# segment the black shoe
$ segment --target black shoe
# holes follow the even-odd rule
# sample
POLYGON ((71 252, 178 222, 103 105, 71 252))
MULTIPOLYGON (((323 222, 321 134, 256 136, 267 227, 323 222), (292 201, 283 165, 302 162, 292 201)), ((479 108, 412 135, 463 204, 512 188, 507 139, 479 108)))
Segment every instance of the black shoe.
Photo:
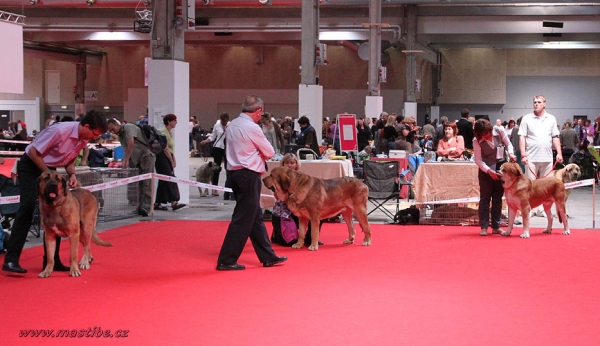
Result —
POLYGON ((4 271, 16 273, 23 273, 21 274, 27 273, 27 270, 21 267, 18 263, 14 262, 7 262, 3 264, 2 269, 4 271))
POLYGON ((175 211, 182 208, 186 206, 186 204, 174 203, 176 204, 172 205, 172 210, 175 211))
POLYGON ((276 256, 276 257, 270 260, 263 262, 263 267, 271 267, 278 264, 285 262, 288 258, 285 256, 276 256))
POLYGON ((150 214, 149 213, 146 209, 143 208, 139 208, 138 210, 138 214, 144 217, 146 217, 150 214))
POLYGON ((169 209, 168 208, 164 206, 163 206, 160 204, 155 204, 154 206, 154 210, 161 210, 165 211, 169 209))
POLYGON ((246 266, 235 263, 233 264, 218 264, 216 268, 216 269, 220 271, 239 270, 244 270, 246 266))

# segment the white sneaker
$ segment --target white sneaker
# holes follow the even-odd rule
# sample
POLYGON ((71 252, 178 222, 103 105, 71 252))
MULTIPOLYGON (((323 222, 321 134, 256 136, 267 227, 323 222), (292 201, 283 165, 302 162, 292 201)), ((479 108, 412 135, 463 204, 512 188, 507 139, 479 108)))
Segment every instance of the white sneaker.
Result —
POLYGON ((514 225, 522 225, 522 218, 520 217, 516 217, 514 221, 514 225))

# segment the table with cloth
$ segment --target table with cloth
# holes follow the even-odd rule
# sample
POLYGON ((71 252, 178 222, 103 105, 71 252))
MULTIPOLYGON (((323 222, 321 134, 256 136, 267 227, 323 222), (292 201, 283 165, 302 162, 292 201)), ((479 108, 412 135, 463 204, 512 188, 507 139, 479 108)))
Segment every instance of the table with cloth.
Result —
MULTIPOLYGON (((352 177, 354 176, 352 164, 350 160, 301 160, 300 171, 316 178, 328 179, 348 176, 352 177)), ((263 185, 261 192, 261 201, 260 199, 261 208, 270 208, 274 206, 275 202, 275 198, 273 197, 273 192, 269 190, 263 185)), ((268 170, 270 171, 275 168, 281 166, 281 161, 267 161, 268 170)), ((266 172, 263 178, 267 176, 270 172, 266 172)))
POLYGON ((478 166, 472 162, 429 162, 420 165, 413 179, 413 188, 415 192, 415 199, 417 203, 472 197, 479 197, 478 166))

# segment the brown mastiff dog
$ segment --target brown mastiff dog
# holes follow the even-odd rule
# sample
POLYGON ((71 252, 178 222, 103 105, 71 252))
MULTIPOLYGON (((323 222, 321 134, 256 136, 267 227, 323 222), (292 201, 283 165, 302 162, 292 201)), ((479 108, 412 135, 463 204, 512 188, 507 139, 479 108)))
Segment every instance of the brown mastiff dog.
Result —
MULTIPOLYGON (((502 175, 501 180, 509 210, 508 217, 508 229, 501 234, 508 237, 511 233, 517 209, 521 211, 523 219, 523 233, 519 236, 522 238, 530 238, 529 225, 529 216, 531 208, 542 205, 547 215, 551 215, 551 210, 552 204, 556 205, 559 221, 563 223, 564 227, 563 235, 570 235, 565 205, 566 196, 564 184, 560 181, 553 177, 548 177, 536 180, 532 180, 524 175, 519 165, 515 163, 508 162, 503 164, 500 169, 502 175)), ((548 216, 548 224, 544 233, 551 233, 553 218, 548 216)))
MULTIPOLYGON (((581 176, 581 168, 576 164, 572 163, 565 166, 565 167, 559 170, 553 170, 550 175, 564 183, 567 183, 577 181, 581 176)), ((571 193, 573 189, 566 189, 566 196, 565 201, 571 193)))
POLYGON ((364 234, 363 246, 370 246, 372 242, 370 226, 368 222, 367 213, 368 187, 358 179, 349 177, 336 178, 324 180, 284 167, 277 167, 271 171, 270 175, 263 179, 264 185, 275 193, 276 198, 286 203, 291 212, 299 218, 299 233, 297 243, 291 247, 300 249, 304 243, 308 222, 311 221, 311 232, 312 242, 308 249, 313 251, 318 250, 319 230, 319 220, 330 218, 341 213, 348 227, 349 236, 343 244, 353 244, 356 231, 353 222, 353 214, 355 214, 364 234))
POLYGON ((47 170, 38 179, 38 196, 41 221, 44 229, 47 255, 47 265, 37 277, 48 278, 52 273, 54 265, 54 259, 56 244, 56 236, 70 238, 70 276, 76 277, 81 275, 80 270, 88 270, 93 259, 90 247, 90 240, 101 246, 112 246, 111 243, 102 240, 97 236, 96 225, 98 210, 98 204, 96 199, 90 191, 80 188, 69 190, 66 178, 56 171, 47 170), (77 267, 79 241, 83 244, 84 254, 81 261, 77 267))

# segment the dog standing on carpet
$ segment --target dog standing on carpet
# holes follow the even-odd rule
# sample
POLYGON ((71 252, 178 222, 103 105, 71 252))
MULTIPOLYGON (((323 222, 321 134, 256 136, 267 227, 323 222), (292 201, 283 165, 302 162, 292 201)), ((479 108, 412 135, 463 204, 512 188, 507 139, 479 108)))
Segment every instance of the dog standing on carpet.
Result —
POLYGON ((355 215, 364 233, 363 246, 368 246, 372 245, 371 231, 367 216, 368 187, 358 179, 351 177, 346 177, 330 179, 320 179, 286 167, 277 167, 271 171, 270 175, 263 179, 263 185, 274 192, 276 198, 286 203, 291 212, 299 218, 298 242, 291 247, 300 249, 304 244, 308 222, 311 222, 311 234, 312 242, 308 249, 312 251, 318 250, 319 232, 319 221, 328 218, 335 216, 341 213, 347 225, 349 236, 343 244, 353 244, 356 231, 353 222, 353 214, 355 215))
MULTIPOLYGON (((570 235, 566 213, 566 209, 565 205, 566 195, 564 183, 553 177, 548 177, 535 180, 530 179, 524 175, 519 165, 515 163, 508 162, 503 164, 500 169, 502 185, 504 189, 505 196, 509 211, 508 214, 508 227, 506 231, 502 232, 502 236, 509 236, 512 230, 517 210, 521 211, 523 218, 523 233, 519 236, 522 238, 530 238, 529 223, 530 209, 542 205, 547 215, 551 215, 551 208, 554 203, 558 214, 559 222, 563 222, 564 228, 563 235, 570 235)), ((548 224, 544 233, 551 233, 552 229, 553 217, 548 217, 548 224)))
POLYGON ((112 244, 99 238, 96 229, 96 225, 98 210, 98 203, 94 195, 88 190, 80 188, 69 190, 67 179, 56 171, 46 170, 38 179, 38 197, 41 220, 44 230, 47 256, 46 257, 46 268, 37 276, 44 279, 52 275, 54 264, 54 257, 56 249, 56 236, 70 238, 70 276, 77 277, 81 275, 79 269, 86 270, 90 268, 90 264, 93 260, 90 245, 90 240, 101 246, 112 246, 112 244), (78 267, 77 263, 79 242, 83 244, 84 254, 78 267))
MULTIPOLYGON (((214 172, 221 172, 221 167, 216 165, 212 162, 209 162, 199 167, 196 171, 196 181, 202 183, 211 184, 211 180, 214 172)), ((209 196, 209 192, 208 188, 204 188, 204 192, 201 187, 198 187, 199 193, 200 193, 200 197, 204 197, 209 196)))
MULTIPOLYGON (((563 168, 559 170, 553 170, 550 175, 551 176, 565 183, 573 182, 578 180, 581 176, 581 170, 578 165, 574 163, 570 163, 563 168)), ((566 189, 566 194, 565 201, 567 200, 573 189, 566 189)))

